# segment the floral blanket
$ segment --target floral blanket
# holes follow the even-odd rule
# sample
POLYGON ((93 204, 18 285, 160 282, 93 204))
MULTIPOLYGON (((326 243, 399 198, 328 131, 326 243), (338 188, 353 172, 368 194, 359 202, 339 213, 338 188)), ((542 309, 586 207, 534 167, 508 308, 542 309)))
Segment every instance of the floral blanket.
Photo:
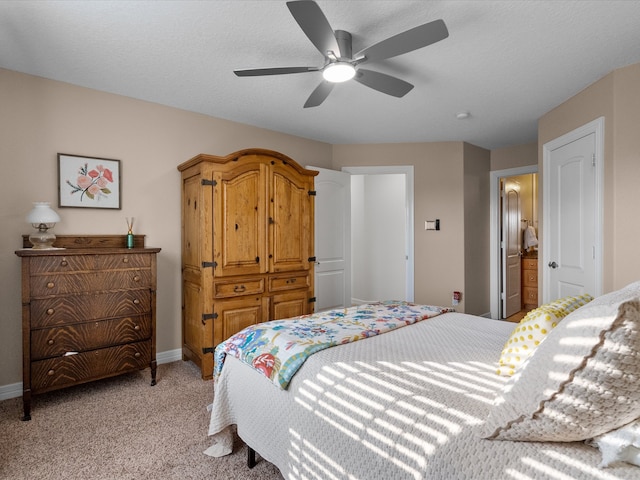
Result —
POLYGON ((216 347, 214 357, 214 379, 220 375, 226 355, 232 355, 263 374, 282 389, 286 389, 292 377, 310 355, 318 351, 334 346, 352 342, 374 336, 430 318, 454 310, 449 308, 414 304, 403 301, 385 301, 342 309, 331 310, 284 320, 276 320, 253 325, 232 336, 216 347))

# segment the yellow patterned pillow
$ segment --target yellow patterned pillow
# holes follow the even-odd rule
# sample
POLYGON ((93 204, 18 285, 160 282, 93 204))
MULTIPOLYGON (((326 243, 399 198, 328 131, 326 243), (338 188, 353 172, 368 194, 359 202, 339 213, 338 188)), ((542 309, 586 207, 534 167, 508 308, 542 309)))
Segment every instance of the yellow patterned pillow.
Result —
POLYGON ((562 298, 541 306, 529 312, 519 323, 504 346, 499 361, 498 375, 512 376, 527 358, 531 356, 537 347, 557 324, 563 318, 571 312, 593 300, 591 295, 585 294, 578 296, 570 296, 562 298))

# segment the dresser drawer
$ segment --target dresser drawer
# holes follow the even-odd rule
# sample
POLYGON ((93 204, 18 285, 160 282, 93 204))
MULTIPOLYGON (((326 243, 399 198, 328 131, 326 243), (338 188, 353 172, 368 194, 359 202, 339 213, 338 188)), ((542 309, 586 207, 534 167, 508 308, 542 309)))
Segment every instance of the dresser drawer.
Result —
POLYGON ((45 274, 31 277, 30 286, 33 297, 40 297, 52 295, 70 294, 106 290, 112 290, 149 287, 151 283, 151 273, 149 269, 144 270, 139 269, 135 270, 91 272, 65 274, 45 274))
POLYGON ((95 268, 99 270, 107 269, 109 270, 114 269, 137 268, 148 268, 151 264, 151 256, 147 254, 117 254, 113 255, 104 255, 96 256, 96 263, 95 268))
POLYGON ((152 280, 152 275, 150 269, 133 269, 135 270, 113 271, 104 271, 96 274, 93 280, 94 291, 125 289, 132 289, 150 287, 152 280))
POLYGON ((297 274, 292 274, 272 276, 269 279, 269 292, 283 291, 304 288, 309 288, 310 284, 310 276, 306 273, 301 273, 297 274))
POLYGON ((39 257, 31 259, 30 266, 31 274, 35 274, 48 272, 55 273, 86 271, 90 271, 94 269, 94 255, 70 255, 68 256, 61 256, 39 257))
POLYGON ((535 288, 524 287, 522 291, 523 295, 522 299, 523 303, 529 305, 534 304, 532 305, 537 305, 538 301, 538 290, 539 289, 535 288))
POLYGON ((251 295, 263 293, 265 291, 264 284, 264 278, 251 278, 247 279, 243 279, 230 281, 217 281, 214 285, 214 298, 228 298, 247 295, 251 295))
POLYGON ((121 318, 42 329, 33 330, 31 334, 31 358, 36 360, 63 355, 68 352, 83 352, 88 350, 144 340, 151 338, 151 318, 148 314, 144 316, 130 316, 121 318))
POLYGON ((525 270, 536 270, 537 272, 537 268, 538 260, 536 259, 526 259, 526 258, 522 260, 522 268, 525 270))
POLYGON ((31 300, 31 328, 42 328, 60 325, 86 322, 90 320, 110 318, 144 314, 151 312, 151 294, 149 289, 139 289, 126 291, 79 295, 71 295, 31 300))
POLYGON ((132 268, 149 268, 151 264, 152 258, 150 254, 116 254, 112 255, 76 255, 41 257, 33 258, 30 265, 31 270, 31 274, 48 273, 58 273, 101 270, 112 270, 132 268))
POLYGON ((142 369, 149 366, 151 359, 151 340, 106 348, 65 356, 31 362, 31 388, 34 393, 55 389, 67 385, 75 384, 119 374, 124 372, 142 369))
POLYGON ((536 287, 537 287, 538 283, 538 274, 537 270, 523 270, 523 277, 522 275, 523 286, 536 287))

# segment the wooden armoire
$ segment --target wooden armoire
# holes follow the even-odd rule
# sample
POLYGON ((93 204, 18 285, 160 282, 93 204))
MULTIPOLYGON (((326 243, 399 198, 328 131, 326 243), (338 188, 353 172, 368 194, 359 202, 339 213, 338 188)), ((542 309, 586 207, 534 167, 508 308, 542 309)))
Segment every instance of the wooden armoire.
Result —
POLYGON ((218 344, 247 326, 261 322, 312 313, 314 305, 314 177, 318 172, 305 169, 284 154, 262 149, 246 149, 223 157, 201 154, 179 165, 182 181, 182 311, 183 359, 192 361, 200 367, 203 380, 213 378, 213 351, 218 344))

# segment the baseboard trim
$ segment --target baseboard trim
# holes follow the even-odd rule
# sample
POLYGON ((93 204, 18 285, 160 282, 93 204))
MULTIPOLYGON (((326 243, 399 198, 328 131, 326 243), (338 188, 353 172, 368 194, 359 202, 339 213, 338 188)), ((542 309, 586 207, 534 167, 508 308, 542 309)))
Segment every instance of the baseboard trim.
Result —
POLYGON ((182 359, 182 349, 181 348, 173 350, 158 353, 156 356, 156 360, 158 364, 162 364, 169 363, 182 359))
MULTIPOLYGON (((22 396, 22 391, 23 385, 21 381, 17 383, 1 386, 0 387, 0 401, 1 401, 22 396)), ((170 363, 182 359, 182 349, 176 349, 158 353, 156 357, 157 364, 161 364, 170 363)))
POLYGON ((0 401, 18 397, 22 396, 22 382, 11 384, 8 385, 0 386, 0 401))

